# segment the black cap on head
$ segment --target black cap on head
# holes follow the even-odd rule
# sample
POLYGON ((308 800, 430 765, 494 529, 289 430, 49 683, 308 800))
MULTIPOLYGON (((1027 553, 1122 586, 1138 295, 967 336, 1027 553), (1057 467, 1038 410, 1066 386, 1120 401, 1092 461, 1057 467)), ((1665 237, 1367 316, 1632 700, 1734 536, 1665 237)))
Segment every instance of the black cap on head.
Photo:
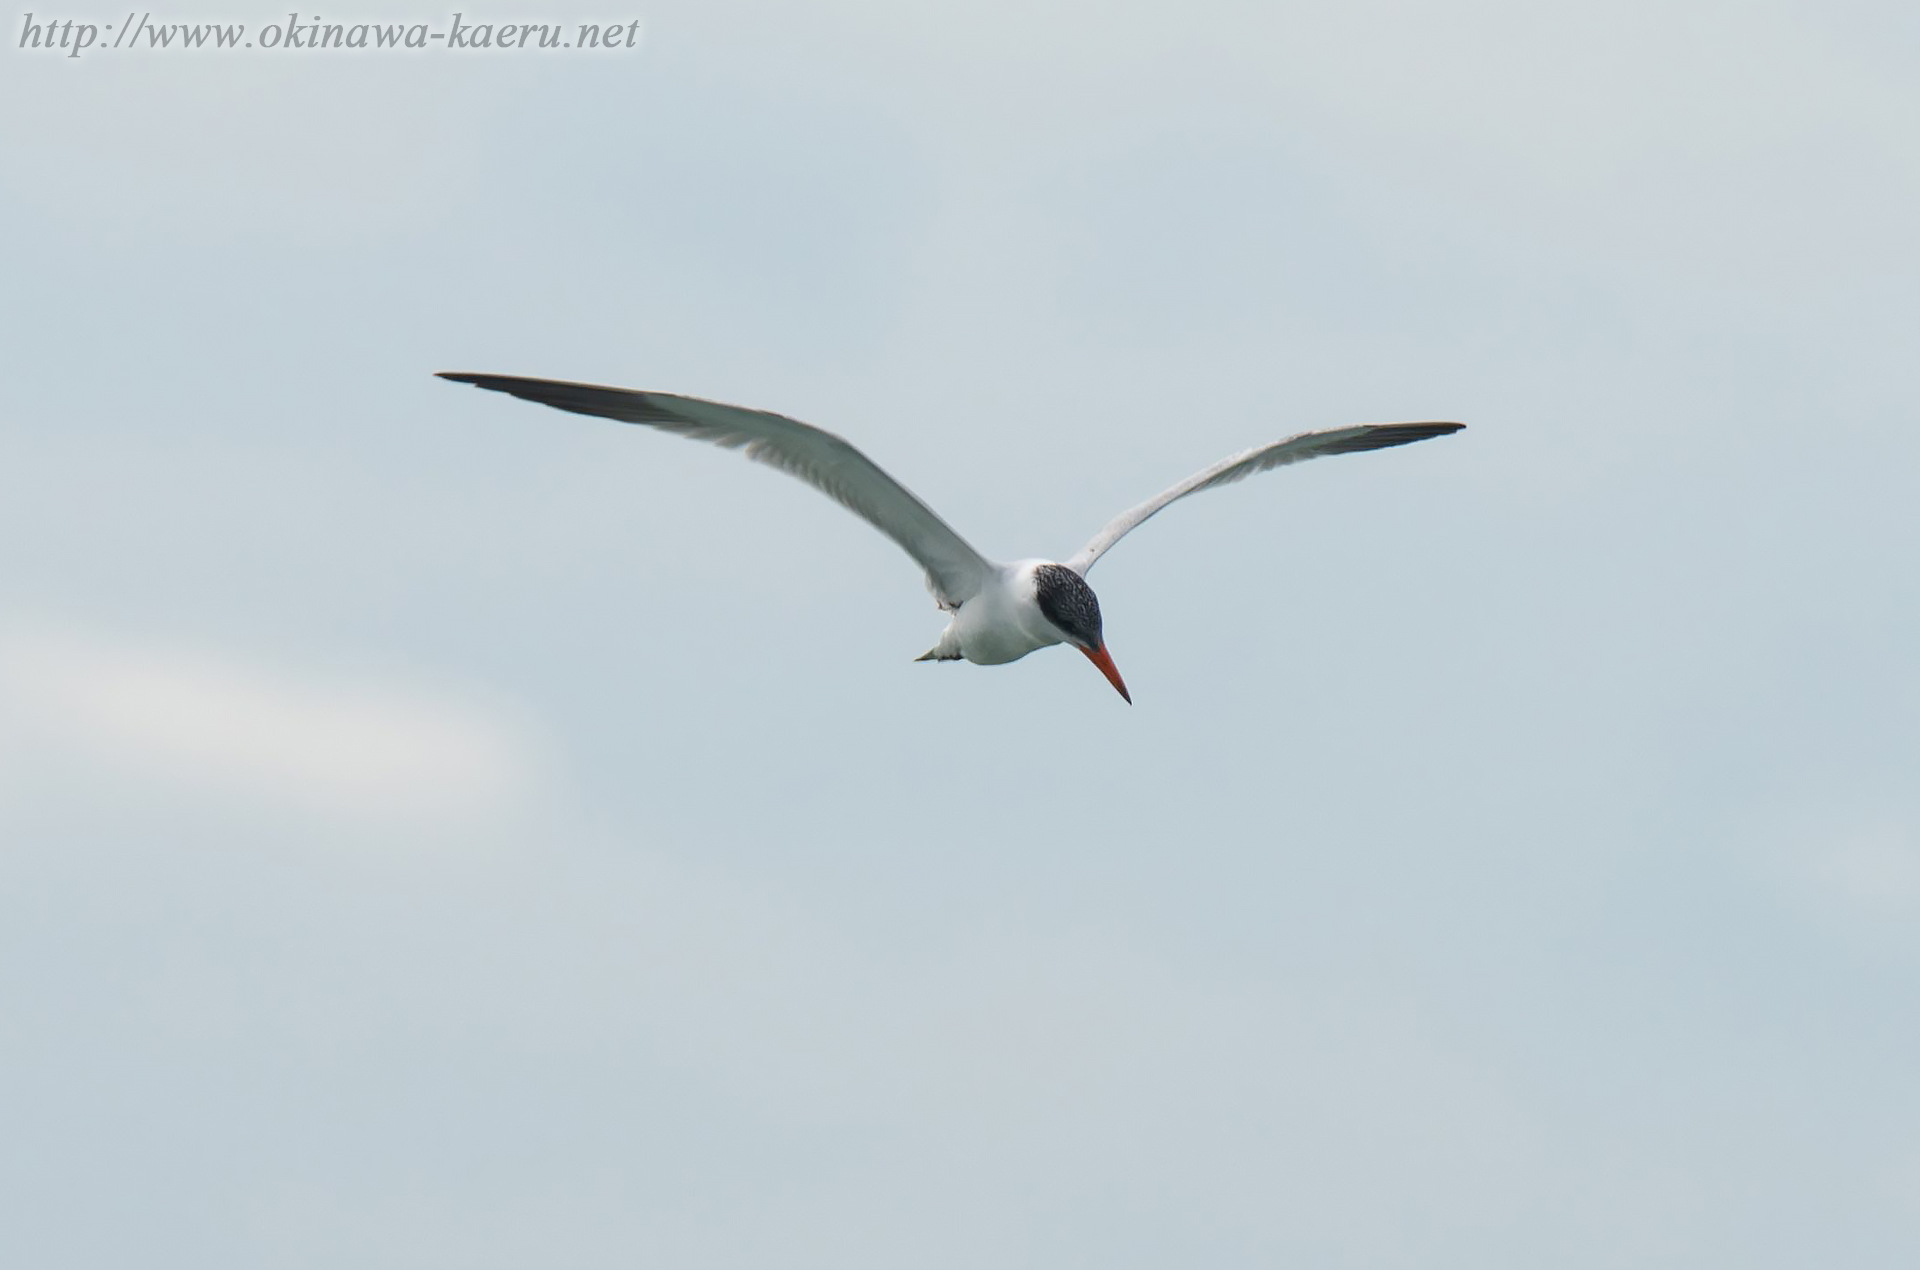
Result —
POLYGON ((1098 602, 1092 590, 1078 573, 1058 564, 1042 564, 1035 569, 1036 601, 1044 617, 1083 647, 1096 648, 1102 645, 1102 620, 1098 602))

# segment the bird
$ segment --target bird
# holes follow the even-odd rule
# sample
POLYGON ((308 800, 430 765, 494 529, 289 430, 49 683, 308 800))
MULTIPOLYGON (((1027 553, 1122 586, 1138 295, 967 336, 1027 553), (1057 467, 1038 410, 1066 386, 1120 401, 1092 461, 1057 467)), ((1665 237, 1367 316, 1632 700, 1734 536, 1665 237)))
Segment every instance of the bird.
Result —
POLYGON ((1087 656, 1129 705, 1133 699, 1106 646, 1099 602, 1085 578, 1092 566, 1123 537, 1178 499, 1277 467, 1326 456, 1390 448, 1461 431, 1465 424, 1447 421, 1361 424, 1304 432, 1229 456, 1114 517, 1075 554, 1064 561, 1030 558, 1001 562, 983 556, 915 495, 844 438, 781 414, 688 396, 556 380, 467 372, 437 372, 438 377, 571 412, 651 427, 734 450, 811 484, 872 524, 920 564, 937 607, 952 616, 936 644, 915 661, 967 661, 985 666, 1010 663, 1040 649, 1066 643, 1087 656))

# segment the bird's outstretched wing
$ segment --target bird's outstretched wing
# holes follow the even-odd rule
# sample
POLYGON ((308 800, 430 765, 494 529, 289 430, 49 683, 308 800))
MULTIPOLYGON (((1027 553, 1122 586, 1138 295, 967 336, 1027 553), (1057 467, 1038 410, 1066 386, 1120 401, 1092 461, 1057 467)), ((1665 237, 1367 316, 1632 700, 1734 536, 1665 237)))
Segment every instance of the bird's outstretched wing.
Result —
POLYGON ((549 380, 442 371, 440 377, 578 413, 647 425, 724 447, 743 450, 749 458, 801 478, 855 512, 905 549, 927 571, 929 588, 943 605, 958 606, 980 590, 992 566, 927 506, 847 441, 833 434, 780 415, 690 397, 549 380))
POLYGON ((1236 454, 1190 477, 1111 520, 1076 556, 1064 563, 1083 576, 1100 557, 1130 531, 1176 500, 1196 492, 1237 481, 1272 468, 1324 456, 1388 448, 1455 432, 1465 426, 1456 422, 1416 422, 1360 425, 1298 434, 1266 446, 1236 454))

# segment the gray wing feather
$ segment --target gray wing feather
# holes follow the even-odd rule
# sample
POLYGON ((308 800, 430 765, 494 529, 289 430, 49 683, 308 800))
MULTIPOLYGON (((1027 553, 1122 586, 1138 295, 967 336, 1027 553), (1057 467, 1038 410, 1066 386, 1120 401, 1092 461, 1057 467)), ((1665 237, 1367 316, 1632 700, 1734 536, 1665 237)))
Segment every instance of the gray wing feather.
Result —
POLYGON ((558 381, 442 371, 440 377, 569 411, 655 427, 726 448, 742 450, 747 457, 797 477, 830 496, 890 537, 927 570, 929 588, 944 605, 956 606, 979 592, 992 566, 918 498, 841 437, 781 415, 684 396, 558 381))
POLYGON ((1465 426, 1455 422, 1418 422, 1362 425, 1303 433, 1229 457, 1114 518, 1078 553, 1065 564, 1083 576, 1100 557, 1129 532, 1173 502, 1193 493, 1231 483, 1273 468, 1324 456, 1387 448, 1456 432, 1465 426))

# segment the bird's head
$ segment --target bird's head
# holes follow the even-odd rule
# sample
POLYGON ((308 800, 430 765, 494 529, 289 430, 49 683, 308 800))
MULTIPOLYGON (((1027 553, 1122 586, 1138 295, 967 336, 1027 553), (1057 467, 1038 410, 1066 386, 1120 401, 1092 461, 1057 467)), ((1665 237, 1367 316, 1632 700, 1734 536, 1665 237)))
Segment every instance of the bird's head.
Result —
POLYGON ((1061 565, 1046 563, 1037 566, 1034 571, 1035 601, 1044 618, 1060 633, 1064 641, 1078 648, 1103 674, 1130 705, 1130 695, 1104 644, 1100 608, 1095 594, 1078 572, 1061 565))

